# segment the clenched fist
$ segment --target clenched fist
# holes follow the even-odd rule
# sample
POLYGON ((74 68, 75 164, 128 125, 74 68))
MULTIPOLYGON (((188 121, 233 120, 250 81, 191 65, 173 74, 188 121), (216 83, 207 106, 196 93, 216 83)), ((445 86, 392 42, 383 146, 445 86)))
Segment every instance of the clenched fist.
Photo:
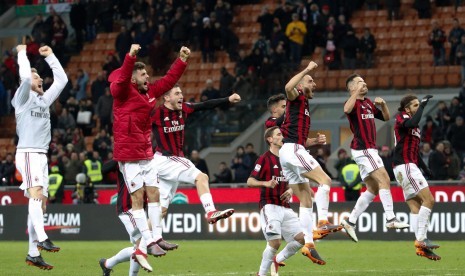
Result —
POLYGON ((381 105, 381 106, 386 104, 385 100, 380 97, 376 97, 374 101, 374 104, 377 105, 381 105))
POLYGON ((19 44, 21 45, 17 45, 16 48, 17 53, 18 53, 23 50, 26 50, 27 46, 23 44, 19 44))
POLYGON ((190 49, 184 46, 183 45, 180 51, 180 59, 185 62, 186 62, 189 57, 191 52, 190 49))
POLYGON ((142 47, 138 44, 132 44, 130 50, 129 54, 131 57, 135 57, 140 50, 141 48, 142 47))
POLYGON ((229 102, 232 103, 237 103, 241 101, 241 98, 239 94, 235 93, 230 96, 229 97, 229 102))
POLYGON ((307 67, 308 70, 310 71, 318 67, 317 63, 313 62, 315 61, 310 61, 310 62, 307 67))
POLYGON ((39 52, 41 56, 47 57, 53 53, 52 49, 48 46, 43 46, 39 48, 39 52))

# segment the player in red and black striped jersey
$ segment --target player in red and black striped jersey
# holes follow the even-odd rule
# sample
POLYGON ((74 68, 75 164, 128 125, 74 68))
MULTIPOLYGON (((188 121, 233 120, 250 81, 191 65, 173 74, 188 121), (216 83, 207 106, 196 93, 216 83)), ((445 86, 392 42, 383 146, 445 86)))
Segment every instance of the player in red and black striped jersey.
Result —
POLYGON ((427 238, 427 233, 429 218, 435 201, 427 182, 420 170, 420 167, 426 176, 432 176, 430 171, 419 155, 419 149, 421 138, 419 123, 423 113, 424 108, 432 96, 427 94, 420 103, 416 95, 411 94, 403 97, 400 103, 399 112, 396 116, 396 123, 394 128, 396 144, 393 163, 396 180, 403 189, 405 199, 410 209, 410 216, 416 239, 414 243, 416 250, 416 254, 433 260, 439 260, 440 256, 436 255, 432 250, 440 247, 427 238))
POLYGON ((379 193, 381 201, 383 205, 387 220, 386 227, 400 229, 409 227, 409 225, 398 221, 394 213, 392 196, 390 190, 390 179, 376 148, 376 128, 374 120, 376 118, 385 121, 389 120, 390 116, 389 110, 385 101, 379 97, 375 98, 374 105, 367 96, 368 90, 366 83, 360 75, 356 74, 351 74, 346 81, 346 86, 350 94, 350 98, 346 102, 344 106, 344 112, 347 116, 354 136, 351 146, 352 157, 359 167, 362 180, 366 183, 367 189, 359 198, 349 217, 341 222, 347 233, 355 243, 358 241, 355 232, 355 225, 358 218, 366 209, 375 197, 379 193), (381 110, 376 107, 380 106, 381 110))
POLYGON ((274 126, 265 130, 264 140, 269 146, 269 150, 259 157, 251 174, 247 181, 248 187, 260 187, 260 219, 263 232, 268 244, 263 252, 262 259, 259 271, 257 275, 267 275, 268 269, 272 266, 272 273, 277 271, 279 266, 288 258, 296 253, 305 243, 304 236, 300 223, 296 214, 290 208, 289 201, 292 196, 292 190, 289 186, 283 174, 278 154, 283 144, 282 139, 282 134, 278 126, 274 126), (282 237, 286 240, 287 245, 280 253, 276 255, 277 250, 279 249, 282 237))
POLYGON ((267 108, 270 113, 271 116, 266 120, 265 125, 265 129, 268 128, 275 126, 281 126, 284 120, 284 114, 286 107, 286 96, 283 94, 278 94, 270 97, 267 101, 267 108))
POLYGON ((160 186, 160 196, 165 204, 162 208, 165 213, 176 189, 175 185, 180 182, 188 183, 196 185, 199 196, 206 213, 207 221, 212 224, 221 219, 225 219, 234 213, 234 209, 229 209, 222 211, 216 211, 210 191, 208 176, 198 170, 190 160, 184 157, 183 151, 185 122, 188 115, 196 111, 211 109, 224 104, 237 103, 241 100, 239 95, 235 93, 228 97, 224 98, 211 100, 199 103, 184 103, 182 90, 178 85, 163 95, 164 104, 156 109, 152 115, 152 119, 154 135, 157 143, 156 152, 154 158, 154 165, 159 172, 158 174, 160 186))
POLYGON ((316 160, 306 151, 305 146, 310 146, 313 144, 326 144, 326 137, 318 134, 318 138, 308 139, 310 127, 310 121, 309 100, 313 98, 316 85, 309 73, 314 70, 317 66, 316 62, 311 61, 306 68, 291 78, 285 86, 287 101, 284 121, 280 128, 283 136, 283 145, 279 151, 280 160, 283 170, 284 175, 288 181, 295 195, 299 198, 300 202, 299 217, 304 229, 305 239, 305 245, 302 249, 302 253, 317 263, 324 264, 323 260, 318 260, 312 259, 311 253, 314 248, 313 235, 313 217, 312 213, 313 209, 313 205, 309 180, 316 182, 319 186, 315 198, 317 205, 318 221, 318 232, 323 235, 333 232, 341 230, 341 226, 328 223, 329 194, 331 182, 331 178, 324 172, 316 160))

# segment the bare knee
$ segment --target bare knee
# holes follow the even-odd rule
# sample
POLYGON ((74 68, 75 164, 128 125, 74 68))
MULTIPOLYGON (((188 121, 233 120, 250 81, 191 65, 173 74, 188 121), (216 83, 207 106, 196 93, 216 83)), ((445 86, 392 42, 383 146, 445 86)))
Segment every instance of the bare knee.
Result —
POLYGON ((43 187, 41 186, 36 186, 28 189, 28 191, 30 198, 36 199, 40 199, 42 200, 44 199, 43 192, 43 187))
POLYGON ((432 209, 435 203, 435 200, 433 196, 431 195, 433 194, 429 194, 428 197, 427 195, 423 201, 423 204, 421 204, 430 209, 432 209))
POLYGON ((303 232, 301 232, 295 236, 294 239, 296 241, 303 245, 305 244, 304 236, 303 232))
POLYGON ((167 215, 167 213, 168 209, 164 207, 162 207, 162 219, 164 219, 167 215))
POLYGON ((147 186, 146 185, 145 190, 148 200, 148 202, 159 202, 159 189, 157 187, 147 186))
POLYGON ((202 173, 198 174, 198 175, 195 180, 196 182, 196 184, 208 184, 209 179, 208 175, 205 174, 205 173, 202 173))
POLYGON ((144 189, 142 188, 136 191, 131 194, 132 208, 134 210, 136 210, 143 209, 144 199, 144 189))
POLYGON ((281 241, 278 239, 274 239, 276 240, 272 240, 268 241, 269 246, 277 250, 278 250, 281 244, 281 241))

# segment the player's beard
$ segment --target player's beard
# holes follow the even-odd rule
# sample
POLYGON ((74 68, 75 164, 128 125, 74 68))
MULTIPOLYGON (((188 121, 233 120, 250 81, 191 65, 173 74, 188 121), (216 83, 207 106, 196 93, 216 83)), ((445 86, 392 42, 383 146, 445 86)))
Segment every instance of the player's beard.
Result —
POLYGON ((313 99, 313 92, 310 88, 306 87, 304 89, 304 93, 307 99, 313 99))

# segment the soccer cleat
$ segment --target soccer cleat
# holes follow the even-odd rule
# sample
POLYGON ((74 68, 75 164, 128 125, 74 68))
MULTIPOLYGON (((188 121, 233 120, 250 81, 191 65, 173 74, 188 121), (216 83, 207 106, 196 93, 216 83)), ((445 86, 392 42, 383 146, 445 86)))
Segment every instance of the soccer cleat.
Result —
POLYGON ((60 249, 60 247, 55 246, 51 240, 49 239, 44 240, 46 241, 38 242, 37 247, 40 250, 44 250, 48 252, 58 252, 60 249))
POLYGON ((356 235, 355 230, 356 226, 348 221, 348 219, 344 219, 341 221, 341 225, 345 230, 346 234, 355 242, 358 242, 358 239, 356 235))
POLYGON ((210 224, 214 224, 215 223, 219 220, 224 219, 229 217, 234 213, 234 209, 227 209, 223 211, 216 211, 216 210, 208 212, 206 215, 207 222, 210 224))
POLYGON ((278 269, 279 271, 279 267, 284 267, 286 264, 283 262, 277 262, 276 257, 275 255, 273 258, 273 261, 270 268, 271 276, 279 276, 278 269))
POLYGON ((395 216, 394 218, 386 222, 386 228, 391 229, 402 229, 409 228, 410 226, 409 224, 402 222, 400 222, 395 216))
POLYGON ((154 243, 153 243, 147 246, 147 254, 151 255, 155 257, 161 257, 165 255, 166 255, 166 251, 163 250, 158 244, 154 243))
POLYGON ((416 255, 427 258, 431 260, 436 261, 441 260, 441 257, 433 252, 434 251, 424 248, 416 248, 416 255))
POLYGON ((104 258, 100 259, 99 264, 101 268, 103 273, 102 275, 105 276, 109 276, 112 271, 112 269, 110 269, 105 266, 106 260, 107 259, 104 258))
POLYGON ((314 244, 312 243, 307 243, 302 247, 301 251, 302 255, 306 256, 308 258, 314 263, 318 264, 319 265, 325 265, 326 263, 319 255, 315 248, 314 244))
POLYGON ((41 269, 46 270, 50 270, 54 268, 54 266, 45 262, 41 256, 41 255, 34 257, 27 255, 25 262, 30 266, 35 266, 41 269))
POLYGON ((316 230, 314 230, 313 233, 313 240, 319 240, 324 238, 329 234, 323 234, 319 232, 316 230))
POLYGON ((140 249, 135 249, 137 250, 133 253, 132 257, 142 268, 148 272, 152 272, 153 270, 153 269, 147 260, 147 255, 143 253, 140 249))
POLYGON ((340 225, 335 225, 330 223, 326 220, 320 220, 318 223, 317 230, 315 231, 325 236, 328 234, 334 232, 340 231, 344 228, 340 225))
POLYGON ((158 245, 161 249, 169 251, 170 250, 174 250, 178 248, 178 244, 176 244, 170 243, 162 239, 160 239, 157 243, 158 245))
POLYGON ((416 248, 429 249, 436 249, 440 247, 439 245, 434 243, 430 240, 429 239, 425 239, 422 241, 415 240, 414 244, 416 248))

